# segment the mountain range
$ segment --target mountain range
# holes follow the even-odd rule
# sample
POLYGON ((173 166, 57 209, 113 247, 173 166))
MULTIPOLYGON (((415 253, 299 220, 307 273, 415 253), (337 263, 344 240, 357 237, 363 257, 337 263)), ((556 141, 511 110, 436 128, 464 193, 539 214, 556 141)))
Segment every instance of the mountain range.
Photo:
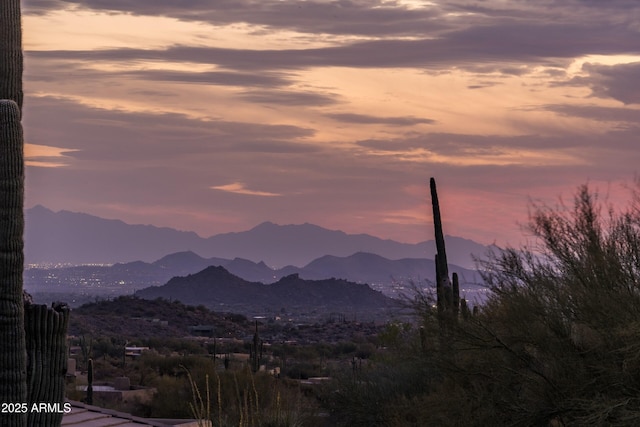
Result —
MULTIPOLYGON (((346 257, 322 256, 303 267, 287 266, 280 269, 272 269, 263 262, 256 263, 245 259, 204 258, 193 252, 188 251, 171 254, 151 263, 140 261, 110 265, 89 265, 52 268, 26 268, 24 278, 25 288, 30 292, 52 292, 91 291, 96 294, 117 290, 119 294, 126 294, 145 287, 163 285, 173 278, 197 273, 211 266, 221 266, 234 275, 251 282, 273 283, 286 276, 297 274, 305 279, 314 280, 337 278, 359 283, 366 283, 388 294, 392 294, 396 285, 406 285, 410 282, 420 283, 426 281, 432 281, 435 276, 435 262, 426 258, 390 260, 375 254, 359 252, 346 257)), ((458 274, 463 284, 474 284, 482 282, 477 272, 450 264, 450 270, 458 274)))
MULTIPOLYGON (((324 256, 347 257, 359 252, 372 253, 391 260, 397 260, 405 258, 434 259, 435 244, 432 240, 414 244, 404 243, 363 234, 349 234, 336 230, 329 230, 312 224, 282 225, 265 222, 247 231, 218 234, 207 238, 200 237, 196 233, 147 225, 131 225, 119 220, 106 219, 82 213, 77 213, 63 210, 55 212, 39 205, 25 211, 25 263, 30 264, 45 264, 60 263, 76 265, 126 263, 136 261, 151 262, 172 253, 192 251, 208 258, 233 259, 237 258, 264 263, 270 267, 303 266, 324 256)), ((487 252, 487 247, 460 237, 446 236, 447 254, 450 263, 467 268, 474 268, 471 254, 482 256, 487 252)))

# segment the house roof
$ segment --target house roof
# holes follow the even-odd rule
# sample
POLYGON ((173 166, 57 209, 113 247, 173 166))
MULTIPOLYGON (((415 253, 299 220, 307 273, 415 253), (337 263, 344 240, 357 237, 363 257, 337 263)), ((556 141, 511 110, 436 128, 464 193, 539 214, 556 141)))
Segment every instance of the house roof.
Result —
POLYGON ((134 416, 130 414, 86 404, 75 401, 68 401, 71 407, 71 411, 63 415, 61 426, 68 427, 135 427, 197 427, 199 423, 195 420, 172 420, 148 419, 134 416))

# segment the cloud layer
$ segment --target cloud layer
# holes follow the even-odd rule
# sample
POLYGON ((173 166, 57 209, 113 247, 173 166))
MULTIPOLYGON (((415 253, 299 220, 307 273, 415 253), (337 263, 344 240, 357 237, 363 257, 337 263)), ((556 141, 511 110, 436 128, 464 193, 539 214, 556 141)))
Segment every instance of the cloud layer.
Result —
POLYGON ((431 175, 439 181, 447 232, 485 242, 517 243, 521 236, 518 223, 526 221, 528 199, 552 201, 561 194, 568 196, 579 183, 590 182, 616 201, 623 198, 622 186, 637 174, 640 97, 636 84, 640 75, 640 7, 630 2, 544 1, 409 1, 188 0, 179 2, 92 0, 30 0, 25 2, 25 133, 28 143, 27 204, 79 211, 136 222, 194 230, 204 235, 248 228, 265 220, 281 223, 311 223, 411 242, 432 238, 426 183, 431 175))

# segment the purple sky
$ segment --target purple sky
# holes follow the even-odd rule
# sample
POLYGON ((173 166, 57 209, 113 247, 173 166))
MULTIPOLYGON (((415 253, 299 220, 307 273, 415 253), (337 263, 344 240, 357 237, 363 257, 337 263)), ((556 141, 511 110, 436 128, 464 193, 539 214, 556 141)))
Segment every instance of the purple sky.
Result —
POLYGON ((25 103, 24 122, 28 156, 26 205, 84 212, 108 218, 195 231, 205 237, 222 232, 246 230, 266 220, 282 224, 311 222, 329 228, 411 242, 432 239, 428 180, 432 175, 438 182, 446 233, 489 243, 520 245, 525 237, 520 230, 531 200, 554 204, 560 196, 570 202, 577 185, 588 183, 612 203, 624 203, 640 165, 640 3, 633 1, 564 0, 560 1, 456 1, 144 0, 24 0, 23 9, 25 60, 25 103))

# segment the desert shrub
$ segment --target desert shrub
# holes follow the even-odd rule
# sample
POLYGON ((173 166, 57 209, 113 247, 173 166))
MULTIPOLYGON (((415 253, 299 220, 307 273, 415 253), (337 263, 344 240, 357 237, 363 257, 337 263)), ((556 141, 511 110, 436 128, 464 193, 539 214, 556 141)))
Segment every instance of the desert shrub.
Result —
POLYGON ((640 214, 636 197, 629 207, 622 211, 604 207, 587 187, 583 186, 577 191, 572 209, 537 206, 531 218, 529 228, 540 244, 531 248, 507 249, 482 263, 484 279, 494 292, 477 323, 477 338, 490 342, 493 349, 485 358, 501 359, 501 369, 494 369, 492 381, 504 387, 500 407, 503 418, 521 425, 544 423, 553 420, 570 424, 591 425, 637 425, 640 420, 640 399, 636 396, 640 385, 637 368, 640 322, 640 214))
POLYGON ((303 360, 299 361, 289 362, 285 368, 282 373, 285 377, 295 379, 301 379, 305 380, 311 377, 317 377, 324 376, 326 373, 322 366, 318 363, 309 361, 304 361, 303 360))
POLYGON ((365 363, 347 367, 324 389, 321 398, 326 408, 330 410, 335 425, 342 426, 384 426, 389 424, 392 413, 395 417, 403 407, 403 417, 411 417, 410 412, 402 403, 428 392, 431 388, 435 373, 434 368, 427 360, 416 356, 408 357, 398 357, 393 360, 388 359, 383 363, 365 363))

